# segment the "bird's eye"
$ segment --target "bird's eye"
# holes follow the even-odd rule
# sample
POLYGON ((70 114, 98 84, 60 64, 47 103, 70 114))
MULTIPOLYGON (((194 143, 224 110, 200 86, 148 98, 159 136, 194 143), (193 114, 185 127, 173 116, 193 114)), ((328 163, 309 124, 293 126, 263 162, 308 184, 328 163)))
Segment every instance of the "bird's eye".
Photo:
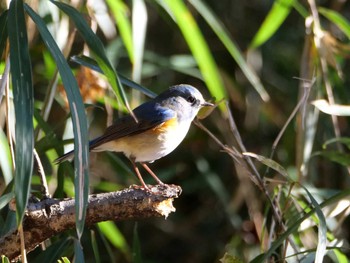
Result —
POLYGON ((195 97, 191 96, 190 95, 187 99, 187 101, 193 105, 195 104, 197 100, 196 99, 195 97))

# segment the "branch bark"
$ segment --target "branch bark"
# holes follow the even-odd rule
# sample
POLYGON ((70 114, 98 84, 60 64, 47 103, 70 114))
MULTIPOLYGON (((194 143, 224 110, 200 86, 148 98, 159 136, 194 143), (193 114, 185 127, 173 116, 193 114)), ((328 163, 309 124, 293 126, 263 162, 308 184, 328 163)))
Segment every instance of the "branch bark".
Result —
MULTIPOLYGON (((89 195, 89 198, 85 224, 90 226, 98 222, 110 220, 118 221, 134 219, 139 219, 164 216, 166 218, 170 213, 176 211, 172 204, 174 198, 177 198, 181 193, 181 187, 174 185, 157 185, 150 188, 151 192, 146 191, 136 186, 121 191, 115 192, 89 195)), ((61 200, 57 199, 49 198, 36 203, 29 203, 24 217, 23 224, 26 251, 28 252, 34 249, 43 241, 64 231, 75 227, 75 203, 74 198, 69 198, 61 200)), ((6 255, 11 261, 20 255, 20 241, 17 229, 14 229, 4 236, 0 238, 0 255, 6 255)))

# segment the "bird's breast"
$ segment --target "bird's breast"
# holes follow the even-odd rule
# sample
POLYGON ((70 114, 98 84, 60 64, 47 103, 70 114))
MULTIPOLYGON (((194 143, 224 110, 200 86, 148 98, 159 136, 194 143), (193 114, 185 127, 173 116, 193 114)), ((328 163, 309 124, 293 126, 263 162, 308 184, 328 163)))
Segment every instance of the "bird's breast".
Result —
POLYGON ((182 141, 188 132, 191 122, 178 122, 176 118, 173 118, 157 126, 142 133, 130 136, 127 136, 114 141, 109 142, 103 145, 104 150, 119 152, 123 152, 128 158, 134 158, 136 162, 151 162, 165 156, 174 150, 182 141))

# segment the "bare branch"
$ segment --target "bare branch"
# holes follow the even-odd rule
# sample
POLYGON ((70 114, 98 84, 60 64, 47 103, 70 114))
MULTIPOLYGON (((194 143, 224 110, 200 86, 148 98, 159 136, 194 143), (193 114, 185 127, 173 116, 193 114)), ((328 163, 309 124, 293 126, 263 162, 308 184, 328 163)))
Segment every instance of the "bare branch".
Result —
MULTIPOLYGON (((157 185, 150 188, 151 191, 146 191, 136 186, 116 192, 89 195, 89 198, 86 219, 86 226, 90 226, 98 222, 110 220, 118 221, 163 216, 166 218, 170 213, 176 211, 172 204, 173 199, 178 197, 181 193, 181 187, 174 185, 157 185)), ((75 203, 74 198, 60 199, 49 198, 36 203, 29 203, 23 221, 23 225, 25 245, 28 252, 32 250, 45 240, 67 230, 75 227, 75 203)), ((20 238, 16 228, 4 236, 0 238, 0 255, 5 255, 12 260, 20 255, 20 238)))

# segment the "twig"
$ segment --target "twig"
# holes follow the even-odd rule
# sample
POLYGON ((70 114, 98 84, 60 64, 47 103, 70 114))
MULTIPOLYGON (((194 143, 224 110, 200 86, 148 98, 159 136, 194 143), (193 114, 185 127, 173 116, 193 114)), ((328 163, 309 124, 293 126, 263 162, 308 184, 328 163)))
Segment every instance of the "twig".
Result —
POLYGON ((293 111, 288 118, 278 135, 273 143, 271 152, 270 159, 272 159, 275 151, 279 142, 287 127, 290 123, 294 117, 295 117, 301 106, 305 105, 309 96, 311 88, 314 84, 316 80, 315 77, 307 88, 305 85, 305 89, 302 97, 299 101, 297 105, 295 107, 293 111))

